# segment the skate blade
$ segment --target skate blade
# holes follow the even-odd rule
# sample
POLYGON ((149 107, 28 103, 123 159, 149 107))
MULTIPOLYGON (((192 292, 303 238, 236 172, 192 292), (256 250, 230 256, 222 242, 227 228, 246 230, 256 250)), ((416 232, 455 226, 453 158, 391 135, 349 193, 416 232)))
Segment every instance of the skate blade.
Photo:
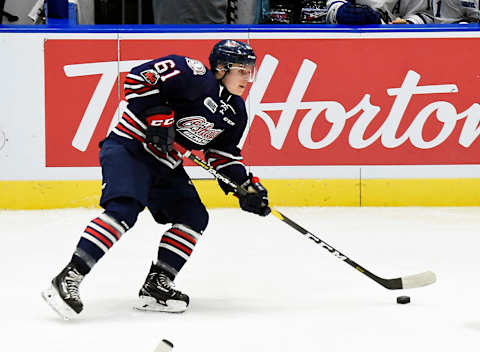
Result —
POLYGON ((76 312, 63 301, 58 292, 53 285, 47 289, 41 292, 43 298, 49 305, 59 316, 65 320, 69 320, 72 319, 78 315, 76 312))
POLYGON ((167 305, 163 305, 158 303, 155 298, 147 296, 140 296, 138 301, 134 308, 138 310, 145 311, 165 312, 170 313, 180 313, 184 312, 187 308, 187 304, 183 301, 169 300, 165 301, 167 305))

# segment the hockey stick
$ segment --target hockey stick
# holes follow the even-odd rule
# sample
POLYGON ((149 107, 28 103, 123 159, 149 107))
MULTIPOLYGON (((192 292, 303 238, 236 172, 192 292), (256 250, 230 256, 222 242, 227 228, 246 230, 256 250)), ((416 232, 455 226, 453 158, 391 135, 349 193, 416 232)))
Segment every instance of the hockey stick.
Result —
MULTIPOLYGON (((339 259, 345 262, 360 272, 384 287, 391 290, 414 288, 430 285, 436 282, 436 275, 431 271, 426 271, 421 273, 390 279, 381 278, 363 267, 322 240, 277 210, 271 208, 271 213, 276 217, 308 238, 325 249, 339 259)), ((243 195, 249 192, 245 189, 237 184, 224 175, 218 172, 211 166, 206 163, 206 162, 178 144, 174 141, 173 148, 182 154, 182 157, 187 158, 204 169, 218 179, 222 181, 234 189, 236 193, 243 195)))

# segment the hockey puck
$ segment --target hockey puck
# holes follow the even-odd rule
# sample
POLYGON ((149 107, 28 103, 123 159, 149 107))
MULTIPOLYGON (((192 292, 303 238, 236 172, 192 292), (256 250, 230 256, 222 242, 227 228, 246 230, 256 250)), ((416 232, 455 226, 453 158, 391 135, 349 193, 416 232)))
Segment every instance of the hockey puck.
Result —
POLYGON ((398 304, 407 304, 411 302, 409 301, 411 301, 409 296, 398 296, 396 300, 398 304))
POLYGON ((154 351, 155 352, 169 352, 173 349, 174 345, 169 341, 165 339, 163 339, 154 351))

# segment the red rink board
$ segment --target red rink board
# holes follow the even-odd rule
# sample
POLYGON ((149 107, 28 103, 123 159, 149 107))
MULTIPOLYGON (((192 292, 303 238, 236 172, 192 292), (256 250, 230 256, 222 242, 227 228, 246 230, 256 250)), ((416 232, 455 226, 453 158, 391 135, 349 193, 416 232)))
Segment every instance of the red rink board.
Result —
MULTIPOLYGON (((245 162, 250 165, 292 166, 313 165, 422 165, 477 164, 480 160, 479 133, 480 109, 478 96, 480 91, 479 38, 300 39, 251 39, 251 44, 257 53, 261 82, 257 80, 256 94, 249 97, 249 110, 255 114, 244 148, 245 162), (258 88, 263 81, 265 89, 258 88)), ((120 101, 124 99, 122 86, 126 71, 118 74, 118 70, 136 60, 147 60, 174 53, 189 56, 207 63, 211 46, 218 40, 188 40, 162 40, 122 40, 118 46, 116 40, 49 39, 45 44, 45 92, 46 162, 47 167, 98 166, 98 143, 105 135, 120 101), (85 149, 71 144, 80 129, 85 149)))

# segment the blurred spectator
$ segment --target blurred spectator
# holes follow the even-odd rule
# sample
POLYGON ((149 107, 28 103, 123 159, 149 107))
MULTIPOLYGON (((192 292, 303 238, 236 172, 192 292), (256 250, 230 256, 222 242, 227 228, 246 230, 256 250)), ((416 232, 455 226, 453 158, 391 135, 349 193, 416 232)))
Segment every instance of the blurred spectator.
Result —
MULTIPOLYGON (((78 24, 95 24, 94 19, 94 0, 47 0, 49 1, 44 1, 45 5, 43 6, 48 6, 46 13, 47 15, 47 24, 49 23, 49 19, 53 19, 68 20, 71 14, 69 10, 70 7, 76 7, 76 20, 78 24)), ((73 11, 72 14, 73 17, 73 11)))
POLYGON ((36 1, 36 0, 23 1, 15 0, 0 0, 0 24, 13 24, 28 25, 32 24, 32 20, 28 16, 28 15, 36 1))
POLYGON ((287 0, 269 0, 269 8, 265 18, 263 22, 270 24, 291 24, 296 22, 294 12, 294 6, 292 2, 287 0))
MULTIPOLYGON (((14 22, 18 21, 19 17, 9 13, 5 11, 2 11, 2 18, 4 18, 9 22, 14 22)), ((2 21, 0 18, 0 23, 1 25, 2 21)))
POLYGON ((260 0, 260 11, 258 21, 258 23, 262 23, 264 18, 265 18, 268 11, 269 11, 270 5, 270 0, 260 0))
POLYGON ((233 14, 232 19, 229 23, 236 24, 257 24, 261 22, 263 17, 267 13, 269 5, 269 0, 229 0, 229 10, 236 10, 236 14, 233 14))
POLYGON ((153 0, 154 24, 227 24, 227 0, 153 0))
POLYGON ((10 1, 0 0, 0 22, 6 23, 6 21, 21 25, 42 24, 48 23, 45 10, 46 4, 48 4, 48 19, 58 20, 68 22, 70 14, 69 7, 76 5, 77 11, 77 15, 76 19, 78 24, 94 24, 94 0, 48 0, 23 0, 19 1, 11 0, 10 1))
POLYGON ((326 23, 326 15, 327 13, 326 0, 309 0, 303 2, 302 7, 300 13, 300 23, 305 24, 322 24, 326 23))
POLYGON ((440 23, 460 23, 479 22, 479 0, 433 0, 433 12, 435 16, 435 22, 440 23))
POLYGON ((3 22, 3 18, 4 18, 9 22, 15 22, 19 20, 18 16, 12 15, 12 14, 5 11, 4 8, 5 4, 5 0, 0 0, 0 24, 4 23, 3 22))
POLYGON ((430 0, 360 0, 356 1, 348 0, 327 0, 327 6, 328 10, 327 15, 327 23, 338 24, 356 25, 379 24, 426 24, 434 22, 433 13, 430 4, 430 0))
POLYGON ((299 23, 306 24, 321 24, 325 23, 326 11, 326 0, 303 0, 299 1, 277 0, 270 0, 269 10, 264 18, 264 23, 275 24, 295 24, 299 23))
POLYGON ((124 0, 120 1, 116 0, 95 0, 95 5, 96 23, 109 24, 133 24, 137 23, 174 24, 250 24, 259 23, 263 13, 268 6, 268 0, 141 0, 124 0), (142 8, 138 14, 140 2, 142 8), (137 21, 139 17, 143 18, 141 22, 137 21))
POLYGON ((78 24, 89 24, 87 25, 95 24, 94 4, 94 0, 78 0, 72 2, 77 3, 78 7, 78 24))
POLYGON ((14 22, 18 21, 19 17, 7 12, 4 10, 4 6, 5 2, 0 0, 0 24, 4 23, 3 22, 3 18, 4 18, 9 22, 14 22))

